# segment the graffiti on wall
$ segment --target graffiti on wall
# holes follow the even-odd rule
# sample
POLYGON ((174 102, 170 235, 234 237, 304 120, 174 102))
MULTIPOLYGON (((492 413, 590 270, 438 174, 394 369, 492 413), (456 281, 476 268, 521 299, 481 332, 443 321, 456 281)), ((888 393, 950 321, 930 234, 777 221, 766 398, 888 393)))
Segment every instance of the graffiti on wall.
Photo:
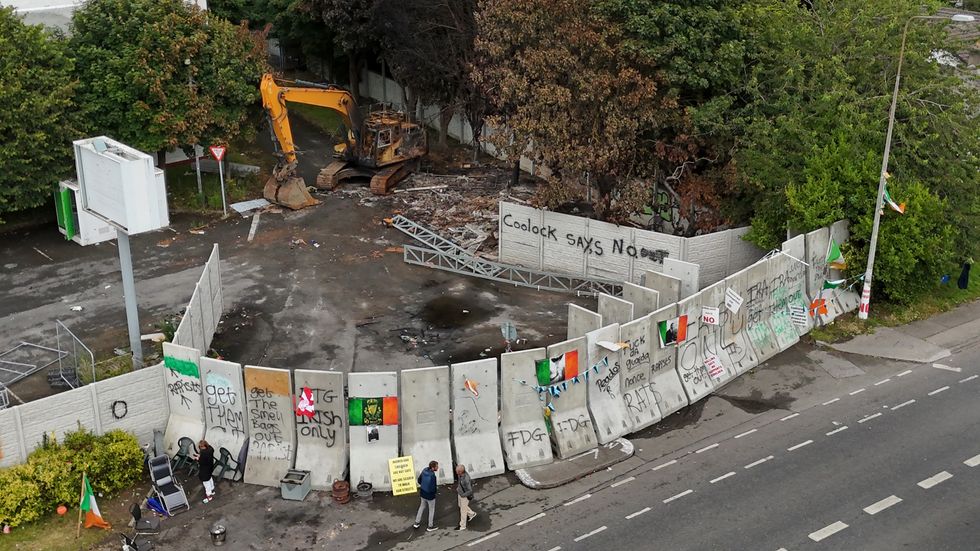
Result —
POLYGON ((205 422, 209 430, 216 430, 236 436, 245 436, 245 423, 242 399, 231 383, 222 375, 209 371, 206 375, 206 382, 204 393, 205 422))
POLYGON ((249 451, 250 458, 255 456, 270 460, 287 460, 291 459, 292 444, 285 434, 285 413, 280 406, 283 401, 284 396, 264 386, 250 386, 247 390, 247 401, 250 424, 249 429, 250 436, 249 451))

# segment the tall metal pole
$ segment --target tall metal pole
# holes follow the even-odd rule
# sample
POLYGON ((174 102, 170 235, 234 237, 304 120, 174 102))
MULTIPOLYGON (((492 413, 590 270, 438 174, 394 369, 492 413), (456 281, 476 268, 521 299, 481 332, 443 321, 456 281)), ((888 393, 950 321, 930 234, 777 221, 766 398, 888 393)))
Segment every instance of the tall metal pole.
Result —
POLYGON ((117 242, 122 279, 126 313, 134 370, 142 368, 143 364, 143 358, 141 346, 141 337, 135 286, 132 263, 129 236, 121 230, 117 228, 117 242))
POLYGON ((223 172, 223 164, 224 164, 223 160, 218 160, 219 174, 221 189, 222 200, 223 208, 223 212, 224 216, 228 216, 227 209, 227 204, 225 194, 225 186, 223 172))
POLYGON ((202 204, 202 208, 206 206, 205 203, 205 197, 203 192, 201 171, 200 168, 200 154, 198 150, 198 146, 195 142, 194 147, 195 164, 197 183, 199 197, 202 204))

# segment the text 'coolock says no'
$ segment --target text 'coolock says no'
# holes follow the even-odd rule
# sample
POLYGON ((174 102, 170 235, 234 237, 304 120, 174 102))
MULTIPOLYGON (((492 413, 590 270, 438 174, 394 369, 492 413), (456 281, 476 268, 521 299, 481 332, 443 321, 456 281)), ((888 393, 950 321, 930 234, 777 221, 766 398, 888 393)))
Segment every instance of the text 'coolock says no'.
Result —
MULTIPOLYGON (((661 249, 647 249, 643 247, 637 247, 631 244, 626 244, 625 239, 621 238, 612 240, 612 254, 625 254, 633 258, 648 258, 655 262, 661 262, 669 256, 669 251, 661 249)), ((529 218, 525 220, 515 220, 512 214, 505 214, 502 221, 504 226, 537 235, 555 242, 559 242, 557 235, 557 228, 550 225, 543 226, 534 224, 529 218)), ((566 233, 564 237, 568 245, 581 249, 584 253, 602 256, 606 251, 601 240, 596 237, 577 236, 573 233, 566 233)))

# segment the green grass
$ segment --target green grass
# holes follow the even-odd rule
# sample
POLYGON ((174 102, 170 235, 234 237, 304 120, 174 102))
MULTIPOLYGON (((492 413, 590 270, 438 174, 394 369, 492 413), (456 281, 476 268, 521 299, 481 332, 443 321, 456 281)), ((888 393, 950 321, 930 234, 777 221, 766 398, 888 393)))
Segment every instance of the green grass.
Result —
MULTIPOLYGON (((71 508, 66 515, 60 516, 53 514, 30 524, 12 529, 10 534, 0 534, 0 549, 31 551, 77 551, 91 548, 111 535, 107 532, 98 528, 82 529, 80 536, 76 540, 77 523, 78 517, 76 508, 71 508)), ((123 520, 121 528, 125 531, 129 531, 123 520)), ((99 499, 99 503, 102 507, 105 500, 99 499)), ((121 519, 111 519, 115 522, 121 519)))
MULTIPOLYGON (((166 171, 166 178, 169 204, 171 211, 214 212, 222 210, 221 188, 219 175, 202 172, 202 186, 204 193, 204 206, 198 193, 196 172, 193 164, 170 167, 166 171)), ((225 174, 225 185, 228 204, 243 200, 261 196, 261 178, 257 175, 233 175, 225 174)))
POLYGON ((288 107, 290 115, 295 115, 312 124, 322 131, 335 137, 341 137, 346 130, 343 119, 338 112, 328 108, 303 104, 289 103, 288 107))

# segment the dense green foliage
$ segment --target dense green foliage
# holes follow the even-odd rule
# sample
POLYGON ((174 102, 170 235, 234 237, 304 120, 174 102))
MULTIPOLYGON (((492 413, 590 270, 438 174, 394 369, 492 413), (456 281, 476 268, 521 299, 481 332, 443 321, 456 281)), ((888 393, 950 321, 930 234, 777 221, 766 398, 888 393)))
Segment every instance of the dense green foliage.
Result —
POLYGON ((37 206, 49 200, 58 181, 69 174, 72 165, 71 139, 77 136, 78 120, 72 106, 75 84, 70 77, 72 62, 65 52, 64 41, 51 35, 43 27, 26 25, 10 8, 0 8, 0 141, 3 145, 0 149, 0 222, 4 214, 37 206))
POLYGON ((138 481, 143 471, 143 452, 137 439, 131 434, 116 429, 98 437, 80 427, 77 431, 66 433, 63 443, 49 442, 29 454, 27 463, 0 470, 0 523, 15 526, 33 521, 53 511, 58 505, 63 504, 73 509, 78 506, 82 474, 87 473, 94 492, 98 495, 108 496, 130 486, 138 481))

